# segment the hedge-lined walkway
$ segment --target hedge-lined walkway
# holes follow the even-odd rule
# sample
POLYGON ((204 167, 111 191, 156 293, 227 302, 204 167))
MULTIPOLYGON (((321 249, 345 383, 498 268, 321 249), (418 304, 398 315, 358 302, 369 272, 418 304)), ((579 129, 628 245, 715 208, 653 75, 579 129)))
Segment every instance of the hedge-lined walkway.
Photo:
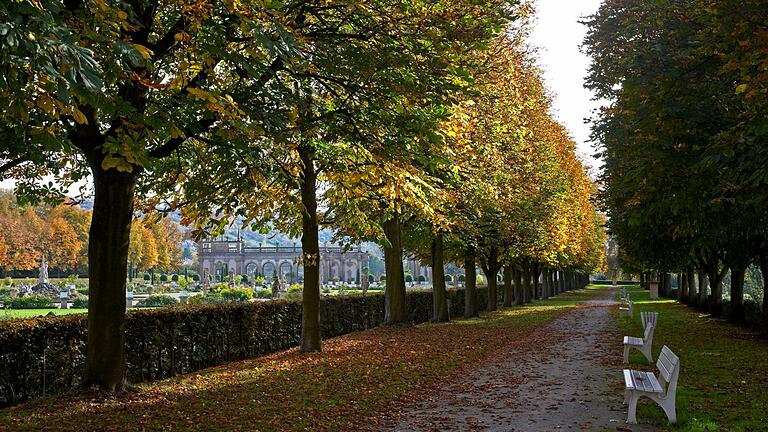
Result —
MULTIPOLYGON (((381 431, 520 431, 586 430, 614 430, 618 427, 625 427, 626 410, 621 401, 621 391, 617 391, 613 384, 621 380, 620 336, 616 321, 616 303, 612 301, 615 290, 605 289, 584 307, 572 311, 539 328, 524 338, 512 341, 476 369, 452 382, 446 383, 439 392, 401 412, 398 416, 381 421, 381 425, 370 429, 381 431)), ((656 429, 648 426, 632 426, 631 431, 651 431, 656 429)))
POLYGON ((511 341, 524 339, 533 331, 576 307, 577 303, 595 296, 595 290, 581 290, 530 306, 508 309, 470 320, 458 320, 448 324, 393 328, 378 328, 325 341, 323 354, 302 354, 295 349, 157 382, 141 385, 132 393, 118 397, 104 398, 95 393, 64 395, 38 400, 0 411, 0 430, 344 430, 356 430, 361 423, 372 423, 374 419, 408 405, 416 398, 431 393, 466 369, 490 356, 511 341))

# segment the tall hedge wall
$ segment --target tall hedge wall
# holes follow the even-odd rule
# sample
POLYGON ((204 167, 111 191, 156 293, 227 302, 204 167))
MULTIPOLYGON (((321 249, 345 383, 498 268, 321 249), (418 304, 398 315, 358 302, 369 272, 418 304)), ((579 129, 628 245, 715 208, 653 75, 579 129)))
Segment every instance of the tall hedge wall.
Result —
MULTIPOLYGON (((267 302, 177 306, 153 310, 137 310, 127 314, 126 329, 127 375, 130 382, 150 381, 190 372, 236 360, 246 359, 299 345, 301 322, 301 301, 267 301, 267 302)), ((87 334, 87 318, 83 314, 58 317, 2 321, 0 327, 0 406, 6 406, 43 396, 64 392, 80 385, 83 379, 87 334)), ((370 294, 365 296, 324 297, 321 301, 321 320, 323 337, 328 338, 375 327, 383 321, 384 294, 370 294)), ((430 320, 432 307, 432 292, 409 292, 407 298, 412 323, 421 323, 430 320)), ((461 315, 464 307, 464 291, 450 290, 451 315, 461 315)), ((478 288, 479 307, 484 308, 487 303, 487 289, 478 288)))

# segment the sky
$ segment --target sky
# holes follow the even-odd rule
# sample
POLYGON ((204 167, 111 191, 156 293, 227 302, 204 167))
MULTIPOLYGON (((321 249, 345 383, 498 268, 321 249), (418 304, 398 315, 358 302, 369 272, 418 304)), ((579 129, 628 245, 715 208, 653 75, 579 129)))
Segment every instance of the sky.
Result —
MULTIPOLYGON (((580 52, 579 47, 585 37, 586 27, 578 22, 581 18, 596 12, 602 0, 535 0, 537 11, 529 42, 539 50, 538 56, 546 86, 550 89, 553 95, 554 115, 569 131, 576 142, 578 155, 594 169, 601 164, 591 156, 596 152, 589 142, 589 126, 583 122, 599 104, 592 100, 592 93, 584 88, 583 84, 589 63, 589 58, 580 52)), ((14 186, 12 181, 1 181, 0 188, 8 188, 14 186)))
POLYGON ((580 52, 579 47, 583 40, 586 32, 586 27, 578 22, 582 18, 596 12, 602 0, 535 0, 536 8, 536 19, 533 24, 529 42, 539 49, 538 59, 546 85, 553 94, 554 115, 569 131, 577 144, 577 150, 581 158, 595 168, 601 164, 591 156, 596 152, 589 142, 589 125, 584 124, 584 119, 590 116, 591 111, 600 105, 592 99, 592 92, 582 87, 589 63, 589 58, 580 52))

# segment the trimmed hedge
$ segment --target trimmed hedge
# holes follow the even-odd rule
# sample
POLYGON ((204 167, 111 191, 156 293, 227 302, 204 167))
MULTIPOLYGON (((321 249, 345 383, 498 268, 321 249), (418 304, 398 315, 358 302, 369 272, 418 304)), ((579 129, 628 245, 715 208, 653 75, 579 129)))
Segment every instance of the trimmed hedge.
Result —
MULTIPOLYGON (((134 382, 155 380, 286 349, 300 344, 301 302, 278 300, 266 302, 234 303, 211 305, 188 305, 152 310, 134 310, 126 315, 127 380, 134 382)), ((0 323, 0 406, 6 406, 43 396, 64 392, 80 385, 83 381, 87 334, 87 315, 69 315, 57 317, 4 321, 0 323)), ((323 338, 333 337, 378 326, 384 319, 384 294, 325 297, 321 298, 321 321, 323 338)), ((432 291, 417 291, 406 294, 411 323, 427 322, 432 316, 432 291)), ((449 290, 450 310, 453 316, 463 314, 464 291, 449 290)), ((478 307, 483 310, 487 303, 487 288, 478 288, 478 307)))
POLYGON ((49 296, 33 294, 31 295, 26 295, 22 297, 8 298, 4 299, 4 308, 9 309, 45 309, 54 307, 53 301, 49 296))
POLYGON ((157 307, 172 306, 178 304, 178 302, 175 298, 163 295, 150 295, 144 299, 137 302, 137 307, 157 307))

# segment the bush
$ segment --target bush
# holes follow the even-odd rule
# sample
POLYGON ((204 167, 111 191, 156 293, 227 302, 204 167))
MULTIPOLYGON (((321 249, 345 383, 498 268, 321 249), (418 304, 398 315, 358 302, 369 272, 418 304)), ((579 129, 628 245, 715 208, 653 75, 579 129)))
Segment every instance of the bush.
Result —
POLYGON ((272 294, 271 290, 263 289, 262 290, 258 290, 254 291, 254 298, 264 299, 268 299, 272 298, 272 294))
POLYGON ((229 285, 225 282, 219 282, 214 284, 213 284, 209 290, 213 293, 219 292, 221 291, 229 288, 229 285))
POLYGON ((151 295, 146 298, 141 300, 137 304, 137 306, 142 307, 161 307, 175 305, 179 302, 177 300, 171 297, 163 295, 151 295))
POLYGON ((253 290, 246 288, 232 288, 230 289, 223 289, 218 293, 222 299, 226 302, 246 302, 253 298, 253 290))
POLYGON ((192 276, 192 280, 196 282, 199 282, 200 280, 200 276, 197 274, 193 274, 192 276))
POLYGON ((87 309, 88 307, 88 297, 82 296, 77 296, 79 297, 75 298, 72 304, 72 308, 80 309, 81 308, 87 309))
POLYGON ((151 275, 147 273, 146 272, 143 276, 143 279, 146 281, 151 281, 151 275))
POLYGON ((76 288, 76 292, 79 294, 86 296, 90 295, 89 294, 89 288, 76 288))
POLYGON ((11 287, 13 284, 13 279, 9 277, 3 278, 2 285, 6 287, 11 287))
MULTIPOLYGON (((131 311, 126 317, 126 337, 127 379, 135 383, 160 379, 191 372, 229 362, 253 357, 296 346, 300 342, 302 314, 301 301, 271 301, 212 305, 191 305, 160 309, 131 311)), ((61 393, 81 386, 83 382, 87 335, 87 315, 78 314, 58 317, 2 321, 0 328, 0 406, 6 406, 46 395, 61 393)), ((329 338, 378 326, 384 319, 384 294, 372 294, 365 296, 323 297, 320 304, 322 338, 329 338)), ((407 293, 410 322, 416 323, 426 322, 431 317, 433 295, 428 291, 407 293)), ((464 307, 463 291, 448 290, 451 316, 461 315, 464 307)), ((487 290, 478 289, 478 306, 482 310, 487 302, 487 290)))
POLYGON ((4 287, 0 287, 0 297, 4 297, 8 295, 10 293, 11 289, 11 288, 3 286, 4 287))
POLYGON ((53 308, 54 306, 51 298, 43 295, 36 295, 27 295, 22 297, 10 298, 6 298, 4 301, 4 307, 7 309, 40 309, 53 308))
POLYGON ((176 282, 180 281, 179 280, 179 275, 177 274, 173 274, 171 277, 171 281, 176 282))
POLYGON ((421 282, 426 282, 427 280, 426 276, 422 275, 421 274, 418 278, 418 281, 421 282))
POLYGON ((406 275, 405 276, 405 282, 408 283, 413 282, 413 278, 412 275, 408 274, 406 275))
POLYGON ((159 279, 161 280, 159 281, 163 283, 168 282, 168 278, 167 275, 163 274, 161 274, 159 279))

